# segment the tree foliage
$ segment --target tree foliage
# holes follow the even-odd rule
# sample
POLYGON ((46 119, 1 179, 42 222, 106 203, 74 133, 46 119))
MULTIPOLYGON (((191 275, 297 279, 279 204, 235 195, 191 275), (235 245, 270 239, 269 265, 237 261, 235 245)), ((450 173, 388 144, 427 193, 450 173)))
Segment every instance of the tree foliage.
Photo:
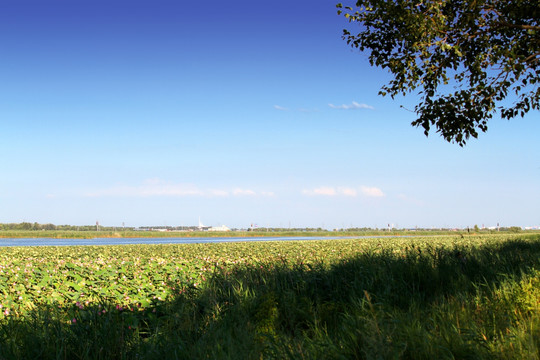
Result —
POLYGON ((421 97, 414 109, 418 117, 411 125, 423 127, 426 137, 433 127, 448 141, 463 146, 470 137, 478 138, 478 130, 486 132, 488 120, 493 117, 494 112, 499 111, 502 118, 510 119, 540 108, 540 0, 358 0, 354 6, 337 5, 338 13, 343 15, 352 23, 360 23, 360 31, 354 34, 345 29, 343 37, 352 47, 369 52, 369 63, 389 70, 393 76, 392 80, 380 90, 380 94, 394 97, 416 91, 421 97))

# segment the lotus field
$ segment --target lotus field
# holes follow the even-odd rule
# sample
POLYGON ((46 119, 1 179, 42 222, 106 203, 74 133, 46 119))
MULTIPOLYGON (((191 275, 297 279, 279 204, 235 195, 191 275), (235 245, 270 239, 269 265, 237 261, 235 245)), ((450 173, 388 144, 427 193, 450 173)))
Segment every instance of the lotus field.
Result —
POLYGON ((524 359, 540 359, 540 236, 514 236, 498 235, 271 242, 246 242, 207 244, 55 247, 0 247, 0 359, 336 359, 524 359))

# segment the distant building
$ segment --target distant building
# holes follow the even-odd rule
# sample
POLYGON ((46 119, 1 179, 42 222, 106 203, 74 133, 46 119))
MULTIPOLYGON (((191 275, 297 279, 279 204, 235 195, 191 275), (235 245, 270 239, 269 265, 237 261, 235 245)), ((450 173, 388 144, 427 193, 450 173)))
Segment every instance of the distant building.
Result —
POLYGON ((211 227, 205 226, 201 221, 199 216, 199 221, 198 230, 201 231, 209 231, 211 227))
POLYGON ((231 229, 224 225, 220 225, 222 226, 212 227, 208 228, 208 231, 222 232, 226 232, 231 231, 231 229))

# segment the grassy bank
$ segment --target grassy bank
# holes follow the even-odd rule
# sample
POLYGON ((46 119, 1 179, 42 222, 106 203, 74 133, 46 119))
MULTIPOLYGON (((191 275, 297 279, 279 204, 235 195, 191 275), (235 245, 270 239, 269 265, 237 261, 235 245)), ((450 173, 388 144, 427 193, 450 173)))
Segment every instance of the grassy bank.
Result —
MULTIPOLYGON (((385 230, 355 231, 289 231, 285 230, 275 231, 266 231, 262 230, 254 231, 238 231, 220 232, 198 231, 143 231, 123 230, 122 229, 107 231, 84 231, 62 230, 0 230, 0 238, 46 238, 69 239, 117 238, 136 238, 199 237, 301 237, 325 237, 348 236, 421 236, 428 235, 432 236, 441 235, 464 236, 514 234, 516 232, 510 231, 480 230, 479 232, 470 231, 426 230, 397 230, 389 231, 385 230)), ((521 234, 540 234, 538 230, 521 231, 521 234)))
POLYGON ((159 359, 261 359, 456 359, 539 359, 540 352, 540 236, 505 236, 377 239, 145 246, 1 248, 0 267, 2 317, 0 321, 0 358, 5 359, 159 359))

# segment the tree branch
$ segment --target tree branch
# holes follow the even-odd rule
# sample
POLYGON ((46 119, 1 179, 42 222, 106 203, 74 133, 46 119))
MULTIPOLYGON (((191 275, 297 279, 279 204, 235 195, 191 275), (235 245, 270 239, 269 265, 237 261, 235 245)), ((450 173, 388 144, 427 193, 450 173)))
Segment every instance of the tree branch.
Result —
POLYGON ((496 24, 501 25, 500 27, 505 27, 518 29, 525 30, 529 30, 540 31, 540 26, 527 25, 523 25, 513 24, 507 22, 503 20, 499 20, 496 24))

